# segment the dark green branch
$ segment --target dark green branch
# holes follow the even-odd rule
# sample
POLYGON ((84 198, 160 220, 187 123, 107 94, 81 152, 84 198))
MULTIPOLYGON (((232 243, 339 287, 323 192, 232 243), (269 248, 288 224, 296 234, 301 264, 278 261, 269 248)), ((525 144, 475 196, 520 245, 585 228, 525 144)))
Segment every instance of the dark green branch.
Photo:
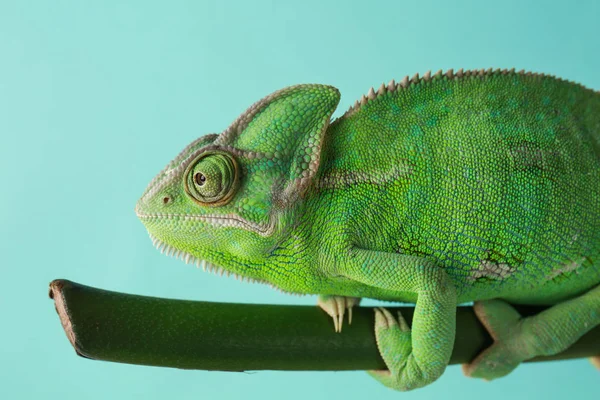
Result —
MULTIPOLYGON (((358 307, 353 310, 353 324, 349 326, 345 320, 342 334, 334 333, 332 319, 316 307, 200 302, 146 297, 102 290, 63 280, 56 280, 50 283, 50 297, 53 298, 67 336, 78 354, 87 358, 125 363, 193 369, 241 371, 246 370, 362 370, 386 368, 377 351, 373 329, 374 313, 371 307, 358 307)), ((471 307, 459 307, 457 314, 457 336, 451 364, 467 363, 492 342, 490 338, 473 313, 471 307)), ((600 354, 600 327, 596 327, 565 352, 543 360, 575 358, 600 354)), ((410 324, 414 307, 388 307, 392 310, 400 309, 410 324)), ((539 312, 541 308, 521 308, 521 313, 528 315, 539 312)))

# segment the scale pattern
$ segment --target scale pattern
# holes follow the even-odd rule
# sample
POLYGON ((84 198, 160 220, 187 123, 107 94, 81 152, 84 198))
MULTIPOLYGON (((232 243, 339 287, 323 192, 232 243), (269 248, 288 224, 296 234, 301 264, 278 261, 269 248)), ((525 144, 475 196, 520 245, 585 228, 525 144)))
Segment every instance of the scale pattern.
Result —
POLYGON ((474 71, 458 75, 438 74, 428 79, 414 79, 405 87, 397 85, 393 91, 380 88, 377 95, 372 94, 331 125, 325 137, 324 152, 319 178, 320 191, 334 191, 336 196, 347 197, 349 224, 355 232, 353 242, 361 247, 430 257, 448 270, 465 301, 511 294, 510 299, 526 303, 553 302, 580 292, 600 279, 598 257, 600 253, 600 94, 575 84, 548 76, 501 71, 489 72, 474 71))

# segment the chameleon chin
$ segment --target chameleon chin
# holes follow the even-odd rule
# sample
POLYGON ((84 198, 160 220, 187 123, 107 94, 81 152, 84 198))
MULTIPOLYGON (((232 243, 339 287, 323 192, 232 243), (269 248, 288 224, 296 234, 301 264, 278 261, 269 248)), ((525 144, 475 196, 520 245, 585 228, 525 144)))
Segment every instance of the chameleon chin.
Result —
POLYGON ((333 86, 310 84, 287 87, 255 103, 220 134, 205 135, 190 144, 152 180, 135 209, 157 247, 209 269, 272 285, 285 292, 319 294, 318 305, 333 318, 335 331, 341 331, 343 319, 363 297, 417 303, 413 326, 382 308, 376 310, 374 327, 379 351, 389 369, 369 373, 388 387, 406 391, 433 383, 446 369, 454 343, 456 305, 474 300, 476 313, 496 342, 463 368, 467 375, 491 380, 508 374, 525 359, 561 352, 600 322, 600 92, 551 76, 507 70, 448 71, 385 83, 356 102, 344 115, 330 122, 341 95, 333 86), (522 318, 510 304, 547 304, 553 306, 537 316, 522 318))

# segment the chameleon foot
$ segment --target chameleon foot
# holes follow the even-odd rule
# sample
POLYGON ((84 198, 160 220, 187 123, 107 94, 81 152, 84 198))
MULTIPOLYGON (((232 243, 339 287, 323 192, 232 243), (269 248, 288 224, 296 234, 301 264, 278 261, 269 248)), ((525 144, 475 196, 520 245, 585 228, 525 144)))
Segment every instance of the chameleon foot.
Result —
POLYGON ((346 309, 348 310, 349 320, 350 325, 352 321, 352 307, 358 305, 361 299, 356 297, 334 296, 320 295, 318 299, 317 305, 333 318, 335 332, 341 332, 344 314, 346 309))
POLYGON ((428 376, 427 372, 416 370, 412 350, 412 341, 411 329, 399 311, 398 316, 398 320, 387 310, 383 308, 375 308, 375 332, 378 349, 389 370, 378 370, 368 371, 368 374, 386 386, 396 390, 405 391, 424 386, 437 378, 437 376, 428 376))
MULTIPOLYGON (((511 371, 522 361, 539 356, 550 356, 562 352, 574 343, 583 335, 596 326, 600 325, 600 315, 597 311, 600 304, 600 284, 580 296, 557 304, 533 316, 522 318, 516 310, 506 302, 499 300, 476 302, 474 308, 476 315, 485 326, 495 342, 492 346, 484 351, 470 364, 462 367, 467 376, 481 377, 490 380, 506 375, 511 371)), ((598 355, 594 362, 598 363, 598 355)))
POLYGON ((474 308, 475 314, 494 340, 493 344, 481 353, 469 364, 463 364, 462 368, 465 375, 471 377, 482 378, 486 380, 492 380, 506 375, 518 366, 527 356, 516 351, 520 347, 521 337, 520 314, 506 302, 499 300, 475 302, 474 308))

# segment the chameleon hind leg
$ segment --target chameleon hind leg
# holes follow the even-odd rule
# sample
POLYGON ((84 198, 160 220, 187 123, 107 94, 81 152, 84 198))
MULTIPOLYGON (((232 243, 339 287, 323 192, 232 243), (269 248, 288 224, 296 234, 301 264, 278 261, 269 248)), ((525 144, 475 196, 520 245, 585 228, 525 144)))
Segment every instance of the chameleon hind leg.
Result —
POLYGON ((507 375, 523 361, 539 356, 553 355, 561 352, 569 347, 588 331, 600 324, 600 285, 580 296, 557 304, 550 308, 534 316, 522 318, 512 306, 501 300, 493 300, 476 302, 474 307, 476 315, 486 328, 494 340, 494 344, 482 352, 469 364, 463 365, 463 371, 467 376, 483 378, 487 380, 491 380, 507 375))

